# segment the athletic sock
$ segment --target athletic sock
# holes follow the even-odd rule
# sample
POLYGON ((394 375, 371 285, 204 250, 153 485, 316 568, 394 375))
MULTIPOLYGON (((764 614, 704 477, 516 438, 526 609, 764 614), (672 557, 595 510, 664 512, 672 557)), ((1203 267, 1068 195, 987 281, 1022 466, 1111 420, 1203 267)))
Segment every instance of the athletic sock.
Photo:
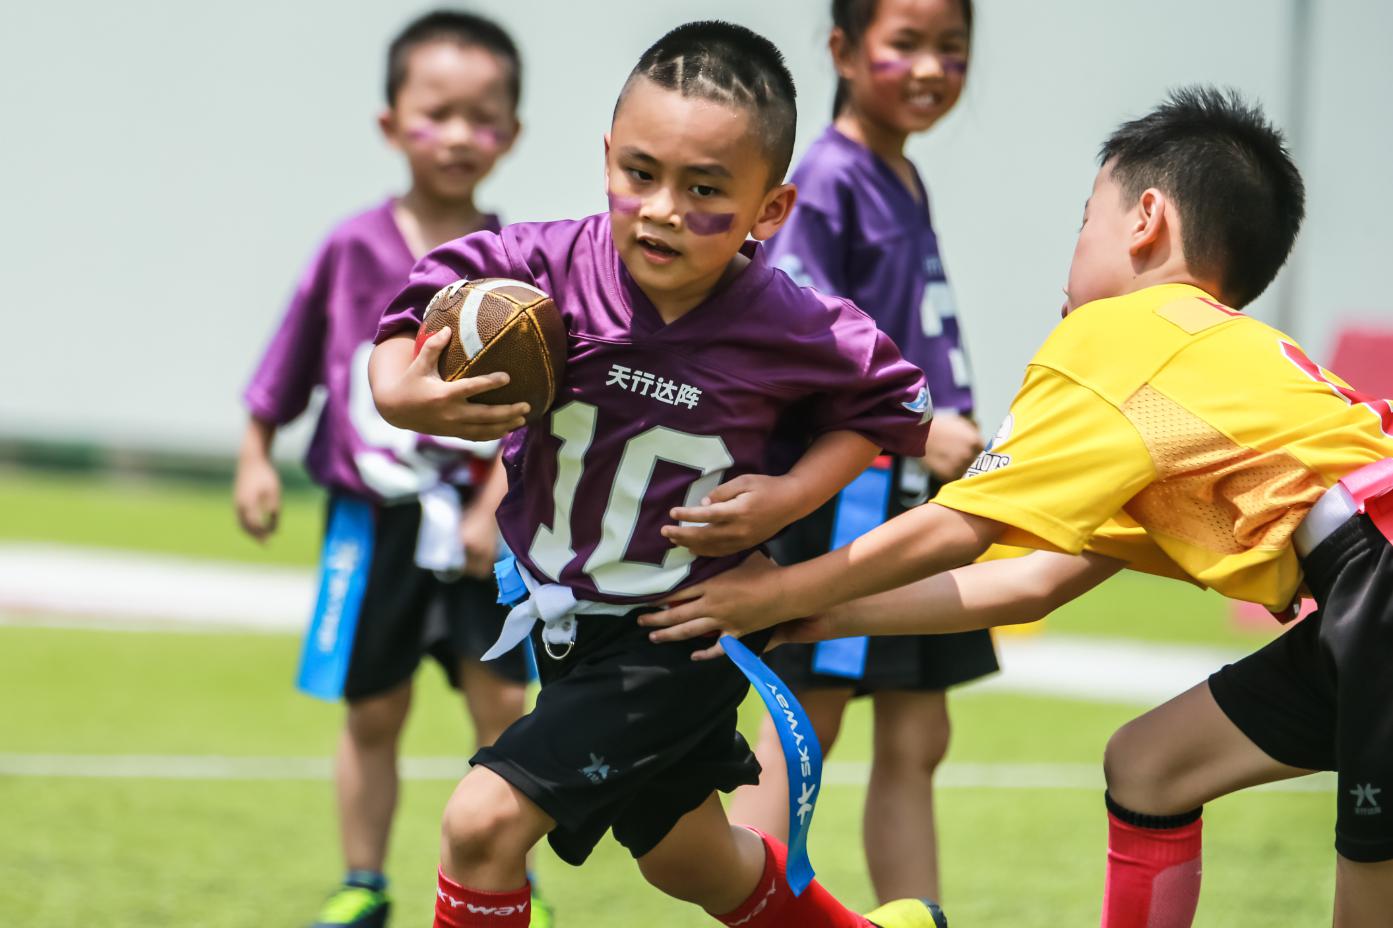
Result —
POLYGON ((531 917, 530 900, 532 890, 527 882, 519 889, 507 892, 486 892, 463 887, 438 871, 438 886, 433 928, 528 928, 531 917))
POLYGON ((378 871, 362 869, 349 869, 346 874, 343 881, 344 886, 360 887, 375 892, 384 892, 389 884, 385 875, 378 871))
POLYGON ((870 923, 863 917, 846 909, 815 880, 798 896, 793 895, 786 878, 787 849, 782 843, 754 829, 749 829, 761 837, 765 847, 765 868, 751 896, 733 911, 716 918, 726 926, 742 928, 871 928, 870 923))
POLYGON ((1102 928, 1189 928, 1193 922, 1201 885, 1201 809, 1173 816, 1151 816, 1127 810, 1105 793, 1109 823, 1109 834, 1102 928))

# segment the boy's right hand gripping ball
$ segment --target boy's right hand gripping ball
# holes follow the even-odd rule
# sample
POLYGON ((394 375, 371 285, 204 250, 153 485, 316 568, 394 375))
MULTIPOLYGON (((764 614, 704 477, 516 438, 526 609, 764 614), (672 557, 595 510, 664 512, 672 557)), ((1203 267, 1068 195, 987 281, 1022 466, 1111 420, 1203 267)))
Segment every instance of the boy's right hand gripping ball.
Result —
POLYGON ((547 294, 528 284, 502 277, 458 281, 440 290, 427 306, 416 341, 416 354, 431 335, 447 326, 453 334, 439 361, 439 373, 444 380, 451 381, 503 371, 511 377, 508 385, 476 395, 472 401, 488 404, 529 403, 528 425, 540 419, 551 408, 564 372, 567 344, 565 327, 560 312, 547 294))

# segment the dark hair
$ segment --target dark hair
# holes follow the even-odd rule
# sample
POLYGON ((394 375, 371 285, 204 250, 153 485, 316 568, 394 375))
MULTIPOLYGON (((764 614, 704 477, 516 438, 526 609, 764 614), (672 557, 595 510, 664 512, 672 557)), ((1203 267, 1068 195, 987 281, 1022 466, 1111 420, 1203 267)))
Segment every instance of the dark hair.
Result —
MULTIPOLYGON (((879 0, 832 0, 831 9, 833 25, 843 32, 848 48, 853 49, 859 47, 877 12, 879 0)), ((850 89, 846 81, 839 77, 836 90, 832 115, 835 120, 849 97, 850 89)), ((970 41, 973 25, 973 0, 959 0, 962 15, 970 41)))
POLYGON ((779 50, 769 40, 744 27, 721 21, 689 22, 670 31, 644 52, 630 75, 616 105, 616 113, 634 79, 641 76, 685 96, 694 96, 749 108, 755 116, 770 167, 770 186, 781 183, 791 162, 796 129, 796 87, 779 50))
POLYGON ((509 65, 508 87, 515 109, 520 101, 522 70, 520 54, 508 33, 494 21, 472 13, 441 9, 424 14, 410 23, 394 38, 389 47, 385 90, 388 105, 393 106, 406 80, 409 54, 416 48, 436 42, 451 42, 461 47, 479 47, 493 53, 509 65))
POLYGON ((1111 163, 1112 176, 1127 198, 1134 199, 1153 186, 1173 200, 1182 218, 1182 251, 1188 266, 1199 277, 1216 280, 1222 288, 1221 298, 1236 308, 1248 304, 1266 289, 1290 253, 1304 216, 1305 186, 1280 133, 1266 118, 1259 106, 1245 102, 1237 93, 1204 86, 1190 86, 1173 91, 1164 103, 1143 117, 1124 123, 1104 142, 1099 155, 1101 164, 1111 163))

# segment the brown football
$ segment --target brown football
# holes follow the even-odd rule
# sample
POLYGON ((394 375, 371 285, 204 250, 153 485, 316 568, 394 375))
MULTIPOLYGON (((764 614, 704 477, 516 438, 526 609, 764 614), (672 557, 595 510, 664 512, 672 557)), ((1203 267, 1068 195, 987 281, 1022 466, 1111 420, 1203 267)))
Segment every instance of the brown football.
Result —
POLYGON ((501 277, 458 281, 440 290, 427 306, 416 342, 417 353, 427 338, 447 326, 453 334, 439 361, 440 376, 448 381, 503 371, 511 376, 507 386, 476 395, 475 401, 488 404, 529 403, 528 424, 538 421, 551 407, 564 373, 567 343, 564 321, 550 296, 529 284, 501 277))

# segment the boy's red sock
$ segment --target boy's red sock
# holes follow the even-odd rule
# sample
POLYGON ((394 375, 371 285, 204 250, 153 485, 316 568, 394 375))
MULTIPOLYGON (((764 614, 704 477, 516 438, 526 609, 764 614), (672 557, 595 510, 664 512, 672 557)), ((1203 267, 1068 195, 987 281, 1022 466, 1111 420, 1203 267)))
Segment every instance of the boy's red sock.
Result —
POLYGON ((434 928, 528 928, 531 917, 531 885, 527 882, 518 890, 503 893, 473 890, 454 882, 439 871, 434 928))
POLYGON ((1189 928, 1193 923, 1201 885, 1201 810, 1174 816, 1148 816, 1125 809, 1108 796, 1109 837, 1102 928, 1189 928))
POLYGON ((786 880, 787 848, 780 842, 754 829, 749 829, 760 836, 765 846, 766 855, 764 871, 752 895, 734 911, 717 917, 723 925, 739 928, 870 928, 870 923, 863 917, 848 910, 814 880, 800 896, 794 896, 786 880))

